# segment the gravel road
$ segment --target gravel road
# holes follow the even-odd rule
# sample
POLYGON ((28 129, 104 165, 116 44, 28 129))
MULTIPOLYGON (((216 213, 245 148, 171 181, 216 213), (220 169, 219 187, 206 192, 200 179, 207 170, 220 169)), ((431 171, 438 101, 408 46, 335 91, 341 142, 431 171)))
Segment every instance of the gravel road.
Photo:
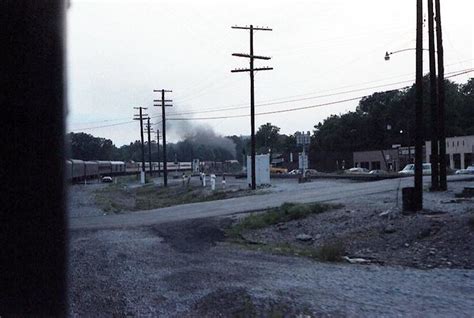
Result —
POLYGON ((316 317, 338 317, 342 316, 363 317, 471 317, 474 312, 474 272, 466 270, 419 270, 407 268, 320 263, 304 258, 279 256, 247 250, 222 242, 224 236, 220 228, 225 219, 197 219, 137 228, 98 230, 78 230, 72 232, 70 261, 71 297, 70 316, 138 316, 189 317, 270 316, 275 313, 290 316, 306 314, 316 317))
MULTIPOLYGON (((144 212, 104 216, 83 216, 70 219, 70 316, 204 317, 295 316, 302 314, 317 317, 338 317, 342 316, 363 317, 472 317, 474 313, 474 270, 444 269, 422 270, 394 266, 334 264, 317 262, 306 258, 281 256, 247 250, 225 242, 222 228, 228 224, 235 213, 279 205, 284 202, 332 201, 374 208, 395 206, 398 188, 413 184, 411 179, 361 183, 321 180, 296 186, 289 183, 282 183, 272 188, 273 193, 242 198, 192 204, 144 212)), ((425 206, 435 208, 454 195, 450 192, 441 194, 425 194, 425 206)), ((467 183, 455 182, 449 185, 453 192, 460 189, 467 183)))
MULTIPOLYGON (((396 200, 401 205, 401 187, 413 186, 413 178, 403 178, 401 179, 389 179, 371 182, 355 182, 347 180, 316 180, 310 183, 298 184, 293 180, 287 180, 278 183, 273 187, 264 190, 272 192, 266 194, 222 200, 188 204, 153 210, 135 212, 126 214, 108 215, 98 215, 91 217, 78 217, 70 218, 70 229, 89 228, 96 228, 130 226, 142 226, 195 218, 222 216, 251 211, 261 210, 279 206, 285 202, 312 202, 316 201, 327 202, 350 203, 354 201, 364 200, 367 196, 390 193, 396 205, 396 200)), ((432 194, 424 195, 434 197, 431 201, 427 201, 426 207, 430 208, 435 200, 447 194, 432 194)), ((456 176, 449 176, 451 181, 466 179, 456 176)), ((424 181, 426 188, 430 181, 430 177, 425 177, 424 181)))

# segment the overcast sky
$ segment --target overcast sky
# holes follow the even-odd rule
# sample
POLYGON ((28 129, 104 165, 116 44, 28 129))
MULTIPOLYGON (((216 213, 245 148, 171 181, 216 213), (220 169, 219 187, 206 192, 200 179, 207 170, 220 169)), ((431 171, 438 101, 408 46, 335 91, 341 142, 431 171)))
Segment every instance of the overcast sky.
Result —
MULTIPOLYGON (((170 128, 168 141, 177 141, 181 128, 196 123, 210 125, 221 135, 250 135, 250 117, 204 120, 198 118, 249 115, 249 73, 230 73, 231 69, 248 67, 248 59, 232 57, 231 53, 245 53, 249 51, 249 31, 230 29, 234 25, 269 26, 273 32, 257 31, 254 37, 254 54, 273 57, 270 61, 257 61, 255 66, 272 66, 275 70, 256 73, 255 81, 255 97, 258 113, 331 103, 335 104, 295 111, 256 116, 256 126, 269 122, 280 127, 282 133, 291 134, 298 130, 312 130, 313 126, 330 115, 343 113, 356 109, 358 101, 339 102, 381 91, 407 86, 414 80, 415 64, 415 51, 394 54, 389 62, 383 59, 385 52, 415 47, 416 2, 412 0, 376 0, 246 1, 205 1, 73 0, 67 14, 69 98, 68 130, 112 139, 117 146, 139 139, 139 123, 131 120, 136 106, 148 107, 148 113, 156 124, 161 121, 160 108, 152 107, 153 99, 159 97, 152 89, 170 89, 174 92, 166 96, 174 100, 174 108, 166 108, 170 118, 195 118, 191 121, 169 121, 170 128), (214 109, 235 108, 231 110, 210 112, 214 109)), ((446 74, 473 68, 473 19, 474 5, 472 0, 442 1, 446 74)), ((464 84, 474 73, 451 79, 464 84)), ((428 55, 426 51, 424 72, 428 71, 428 55)), ((425 33, 425 48, 428 41, 426 24, 425 33)))

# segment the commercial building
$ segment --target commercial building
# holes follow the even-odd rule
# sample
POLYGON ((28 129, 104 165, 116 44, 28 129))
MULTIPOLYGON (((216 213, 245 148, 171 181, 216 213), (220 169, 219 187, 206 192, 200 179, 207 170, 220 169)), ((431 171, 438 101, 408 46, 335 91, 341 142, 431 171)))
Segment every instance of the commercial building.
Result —
MULTIPOLYGON (((468 166, 474 164, 474 134, 469 136, 453 137, 446 138, 446 157, 447 167, 454 169, 464 169, 468 166)), ((427 140, 426 145, 426 161, 430 163, 431 151, 431 142, 427 140)))
MULTIPOLYGON (((391 149, 381 150, 353 152, 354 167, 359 167, 373 170, 398 171, 402 169, 408 164, 414 162, 415 154, 415 150, 413 146, 409 147, 398 147, 391 149)), ((423 153, 425 153, 425 149, 423 149, 423 153)))

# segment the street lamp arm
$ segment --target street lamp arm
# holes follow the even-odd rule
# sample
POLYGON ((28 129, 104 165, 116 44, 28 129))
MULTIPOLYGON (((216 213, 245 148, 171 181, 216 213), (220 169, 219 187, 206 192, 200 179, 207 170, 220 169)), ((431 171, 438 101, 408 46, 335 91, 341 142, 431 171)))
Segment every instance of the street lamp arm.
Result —
MULTIPOLYGON (((408 51, 412 51, 417 49, 415 48, 405 48, 407 49, 396 50, 398 51, 389 52, 387 51, 384 58, 386 59, 384 60, 388 60, 390 59, 390 55, 398 53, 408 51)), ((423 49, 421 50, 428 51, 429 51, 429 49, 423 49)))

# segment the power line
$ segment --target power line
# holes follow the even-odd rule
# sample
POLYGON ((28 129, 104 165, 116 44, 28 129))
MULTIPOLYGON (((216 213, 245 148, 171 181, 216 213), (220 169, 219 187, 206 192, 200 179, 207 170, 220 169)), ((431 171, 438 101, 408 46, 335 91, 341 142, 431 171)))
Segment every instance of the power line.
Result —
MULTIPOLYGON (((280 104, 284 104, 292 102, 302 101, 342 95, 350 93, 358 92, 367 90, 390 86, 412 82, 415 81, 412 79, 408 80, 391 83, 374 86, 356 89, 340 92, 328 94, 309 97, 279 101, 271 102, 256 104, 255 107, 260 107, 280 104)), ((248 104, 244 104, 247 106, 239 106, 223 108, 213 108, 196 111, 185 112, 175 113, 171 113, 168 115, 186 115, 193 114, 208 113, 224 111, 233 110, 246 109, 248 106, 248 104)), ((464 73, 456 74, 456 76, 471 72, 474 70, 472 69, 464 71, 458 71, 464 73)))
MULTIPOLYGON (((365 96, 360 96, 352 98, 325 103, 313 105, 299 107, 280 110, 266 112, 256 113, 255 116, 268 115, 270 114, 283 113, 302 110, 321 107, 337 104, 343 103, 351 101, 359 100, 365 97, 369 97, 371 95, 363 95, 365 96)), ((185 118, 168 118, 168 120, 178 121, 183 120, 212 120, 219 119, 236 118, 240 118, 249 117, 249 114, 244 114, 240 115, 220 116, 211 117, 185 118)), ((444 77, 449 78, 469 73, 474 71, 474 69, 470 69, 472 70, 468 70, 449 76, 444 77)), ((389 90, 390 91, 394 91, 408 88, 411 86, 406 86, 395 89, 389 90)))
MULTIPOLYGON (((199 111, 195 111, 178 113, 169 113, 168 115, 176 116, 194 114, 217 112, 224 111, 242 109, 246 109, 248 105, 245 107, 237 107, 221 108, 207 109, 199 111)), ((355 90, 340 92, 332 94, 321 95, 312 97, 312 99, 341 95, 351 92, 361 91, 366 90, 399 84, 408 82, 412 82, 413 80, 408 81, 404 81, 370 87, 363 88, 355 90)), ((133 123, 133 121, 126 121, 122 122, 113 124, 97 126, 82 128, 71 131, 84 131, 124 125, 133 123)), ((449 76, 445 76, 445 78, 451 78, 473 72, 474 68, 473 69, 469 69, 457 71, 453 71, 445 74, 450 74, 449 76)), ((212 119, 217 119, 234 118, 245 117, 249 115, 231 115, 233 116, 211 117, 208 118, 212 119)), ((276 104, 281 104, 299 101, 298 99, 295 99, 282 102, 277 102, 276 104)), ((273 105, 274 103, 264 103, 255 105, 255 107, 260 107, 269 105, 273 105)), ((199 118, 183 118, 182 120, 199 120, 199 118)), ((159 114, 154 116, 150 116, 150 118, 158 118, 159 114)), ((168 120, 180 120, 179 118, 171 118, 168 120)), ((409 88, 411 86, 405 86, 403 87, 397 89, 409 88)), ((161 124, 161 120, 157 123, 157 124, 161 124)))

